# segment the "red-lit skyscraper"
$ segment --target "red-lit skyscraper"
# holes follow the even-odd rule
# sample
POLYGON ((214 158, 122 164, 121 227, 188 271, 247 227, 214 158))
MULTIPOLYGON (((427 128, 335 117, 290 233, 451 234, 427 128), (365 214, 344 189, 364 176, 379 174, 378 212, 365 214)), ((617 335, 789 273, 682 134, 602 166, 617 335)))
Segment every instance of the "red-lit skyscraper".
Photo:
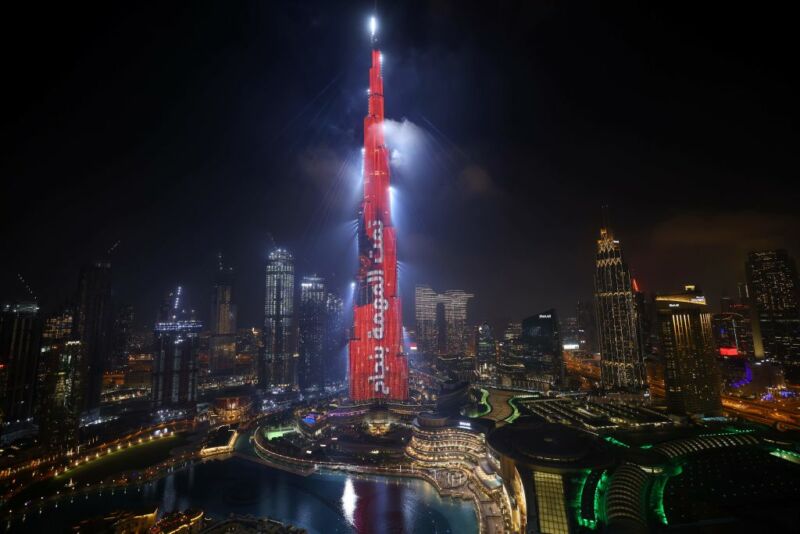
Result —
POLYGON ((349 346, 350 398, 356 401, 379 399, 406 400, 408 393, 408 370, 407 361, 402 351, 402 320, 397 275, 396 233, 392 224, 390 198, 390 170, 383 129, 384 115, 383 81, 381 75, 381 52, 374 46, 369 81, 368 113, 364 120, 364 173, 363 177, 364 195, 359 216, 358 244, 359 248, 359 268, 357 273, 353 331, 349 346))

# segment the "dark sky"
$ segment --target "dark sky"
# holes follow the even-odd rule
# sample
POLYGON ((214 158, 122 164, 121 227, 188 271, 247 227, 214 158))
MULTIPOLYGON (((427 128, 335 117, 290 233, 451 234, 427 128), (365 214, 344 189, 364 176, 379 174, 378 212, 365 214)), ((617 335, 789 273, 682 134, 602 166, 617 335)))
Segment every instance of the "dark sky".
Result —
MULTIPOLYGON (((611 205, 613 226, 642 288, 663 292, 694 281, 714 299, 736 290, 748 249, 781 246, 800 254, 797 80, 794 17, 754 4, 740 11, 729 2, 714 8, 679 2, 657 7, 615 2, 379 2, 381 45, 384 51, 387 115, 398 122, 392 124, 401 266, 407 321, 412 317, 413 284, 427 281, 437 289, 462 288, 475 292, 470 320, 488 319, 496 326, 555 305, 563 316, 572 314, 576 299, 591 295, 594 250, 602 203, 611 205)), ((298 273, 319 272, 343 292, 356 266, 353 235, 369 50, 366 24, 373 2, 155 2, 5 6, 3 19, 2 240, 0 299, 16 299, 22 289, 16 273, 25 276, 47 310, 72 295, 80 264, 102 257, 113 244, 114 292, 120 302, 134 303, 140 323, 152 321, 164 290, 179 281, 188 286, 189 298, 204 316, 218 250, 237 270, 237 296, 242 326, 261 322, 264 261, 272 240, 295 251, 298 273)))

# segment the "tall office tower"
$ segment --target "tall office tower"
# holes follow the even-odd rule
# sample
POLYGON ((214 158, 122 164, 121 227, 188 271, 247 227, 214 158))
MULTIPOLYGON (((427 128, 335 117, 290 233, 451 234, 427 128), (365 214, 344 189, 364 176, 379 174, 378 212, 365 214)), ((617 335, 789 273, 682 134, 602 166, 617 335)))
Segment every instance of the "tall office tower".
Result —
POLYGON ((93 410, 99 408, 102 390, 103 373, 110 365, 112 316, 111 301, 111 264, 106 262, 96 262, 83 268, 80 275, 76 312, 75 328, 78 340, 82 341, 86 355, 86 364, 87 369, 86 390, 83 400, 83 410, 93 410))
POLYGON ((444 306, 444 315, 446 326, 446 350, 448 354, 462 354, 466 351, 468 342, 467 313, 468 301, 475 296, 462 290, 448 290, 439 298, 444 306))
POLYGON ((236 308, 233 302, 233 271, 231 267, 224 267, 220 253, 217 273, 214 280, 211 299, 211 316, 209 347, 209 367, 212 374, 229 374, 234 372, 236 360, 236 308))
POLYGON ((437 319, 437 309, 439 301, 439 295, 432 289, 429 286, 419 285, 415 287, 415 310, 416 328, 418 352, 427 355, 431 355, 439 352, 439 329, 437 319))
POLYGON ((657 295, 656 300, 661 347, 665 362, 665 384, 667 405, 670 412, 677 414, 714 414, 721 411, 721 381, 719 367, 716 360, 710 315, 703 294, 693 286, 686 286, 685 292, 669 295, 657 295))
POLYGON ((265 313, 263 334, 264 338, 263 355, 260 359, 259 383, 262 389, 281 387, 294 387, 296 383, 294 364, 295 343, 294 328, 294 294, 295 290, 294 261, 292 254, 284 248, 275 248, 269 254, 266 269, 265 313))
POLYGON ((298 308, 299 352, 298 382, 301 390, 320 389, 324 387, 327 364, 324 360, 324 348, 326 324, 327 296, 324 279, 315 275, 303 277, 300 284, 300 300, 298 308))
POLYGON ((38 304, 31 302, 23 302, 13 305, 5 304, 0 311, 0 381, 0 408, 3 414, 3 421, 14 422, 28 419, 33 415, 40 347, 41 329, 38 304))
POLYGON ((112 359, 111 364, 112 368, 117 369, 124 367, 127 363, 133 334, 134 322, 134 310, 133 306, 127 305, 117 306, 114 319, 112 338, 112 359))
POLYGON ((576 312, 578 335, 578 342, 580 349, 589 353, 595 353, 597 344, 596 322, 593 303, 585 300, 578 300, 576 308, 576 312))
POLYGON ((658 340, 658 336, 654 329, 655 313, 652 297, 648 297, 646 293, 640 289, 636 279, 632 278, 633 298, 638 324, 639 344, 643 358, 652 355, 658 340))
MULTIPOLYGON (((754 357, 752 334, 749 317, 732 311, 712 315, 712 330, 716 347, 719 355, 725 357, 754 357)), ((728 309, 735 310, 737 304, 731 304, 728 309)))
POLYGON ((39 412, 40 440, 49 451, 69 451, 78 444, 79 436, 80 413, 85 382, 85 351, 81 341, 73 339, 74 310, 67 306, 60 312, 46 319, 42 335, 41 364, 42 369, 39 399, 39 412))
POLYGON ((326 384, 341 383, 346 379, 347 371, 347 331, 344 319, 343 299, 332 293, 328 293, 326 299, 325 337, 323 343, 324 364, 326 368, 324 379, 326 384))
POLYGON ((521 322, 510 322, 504 332, 503 339, 506 341, 513 341, 517 339, 521 336, 522 332, 522 326, 521 322))
POLYGON ((415 291, 415 311, 417 334, 418 351, 428 355, 437 353, 456 354, 464 354, 467 348, 469 331, 467 327, 467 313, 468 301, 475 296, 462 290, 448 290, 443 294, 438 294, 428 286, 416 286, 415 291))
POLYGON ((182 286, 177 286, 175 290, 169 292, 160 310, 159 317, 154 330, 155 340, 152 385, 152 400, 155 408, 184 408, 192 410, 196 407, 197 397, 197 357, 199 342, 199 334, 203 324, 195 318, 194 311, 185 306, 182 286))
POLYGON ((522 332, 520 338, 523 351, 522 359, 527 369, 539 375, 552 385, 557 386, 563 382, 564 374, 563 347, 557 314, 555 309, 550 309, 522 320, 522 332))
POLYGON ((356 401, 376 399, 406 400, 408 396, 408 362, 402 350, 402 315, 397 276, 397 246, 395 229, 392 222, 390 196, 390 167, 383 129, 384 113, 384 89, 381 74, 381 54, 376 45, 373 31, 372 65, 369 72, 368 112, 364 120, 363 199, 359 216, 358 244, 359 256, 359 268, 356 279, 354 322, 349 348, 350 397, 356 401))
POLYGON ((578 327, 578 320, 576 316, 562 318, 561 328, 563 345, 568 350, 575 350, 580 349, 579 339, 580 337, 578 327))
POLYGON ((496 364, 496 350, 495 341, 492 335, 491 329, 488 323, 484 323, 475 328, 476 364, 476 369, 479 375, 483 378, 493 378, 495 374, 496 364))
POLYGON ((644 387, 646 378, 640 344, 639 323, 630 273, 628 267, 623 258, 620 242, 614 238, 610 229, 605 225, 600 231, 600 237, 597 242, 596 269, 594 282, 595 288, 595 310, 599 348, 601 356, 601 376, 603 388, 609 390, 638 390, 644 387))
POLYGON ((800 364, 800 305, 798 301, 798 282, 796 264, 785 250, 769 250, 750 253, 746 265, 747 286, 754 315, 760 327, 760 337, 763 344, 763 355, 767 358, 786 363, 800 364))

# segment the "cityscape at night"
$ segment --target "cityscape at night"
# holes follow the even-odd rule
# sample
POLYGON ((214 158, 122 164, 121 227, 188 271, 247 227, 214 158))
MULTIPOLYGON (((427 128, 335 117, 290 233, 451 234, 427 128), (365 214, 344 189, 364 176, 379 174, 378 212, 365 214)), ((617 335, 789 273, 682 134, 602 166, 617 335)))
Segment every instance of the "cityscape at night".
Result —
POLYGON ((797 89, 789 15, 774 7, 537 1, 489 3, 424 0, 385 2, 308 1, 18 5, 7 8, 1 208, 4 261, 0 263, 0 531, 137 534, 368 533, 590 534, 795 532, 800 528, 800 195, 796 183, 797 89))

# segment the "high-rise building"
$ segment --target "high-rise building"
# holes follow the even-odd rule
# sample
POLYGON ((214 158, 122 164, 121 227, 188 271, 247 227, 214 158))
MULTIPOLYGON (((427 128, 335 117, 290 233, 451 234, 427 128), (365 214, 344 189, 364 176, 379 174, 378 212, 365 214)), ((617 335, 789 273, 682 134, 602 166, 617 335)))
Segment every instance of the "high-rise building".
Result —
POLYGON ((294 365, 295 344, 294 321, 294 295, 295 291, 294 258, 286 248, 275 248, 269 253, 266 271, 265 312, 263 334, 264 338, 263 355, 260 362, 259 382, 263 389, 280 387, 291 388, 296 385, 296 379, 294 365))
POLYGON ((326 323, 327 296, 324 279, 315 275, 302 277, 300 285, 300 300, 298 310, 299 344, 299 357, 298 382, 301 390, 315 389, 322 389, 325 383, 326 365, 324 358, 324 350, 326 323))
POLYGON ((553 308, 537 314, 523 320, 520 340, 522 347, 522 361, 528 371, 532 372, 542 378, 551 385, 556 386, 563 382, 564 372, 563 349, 557 313, 553 308))
POLYGON ((169 292, 160 310, 159 317, 154 329, 155 339, 152 390, 152 396, 154 407, 184 408, 194 410, 197 400, 197 357, 199 342, 199 334, 203 324, 195 318, 194 311, 185 306, 182 286, 177 286, 175 290, 169 292))
POLYGON ((600 237, 597 242, 596 268, 594 281, 595 289, 595 310, 599 348, 601 356, 601 375, 603 388, 609 390, 639 390, 645 386, 646 376, 643 363, 639 330, 639 323, 630 273, 622 253, 620 242, 615 239, 610 229, 605 225, 600 231, 600 237))
MULTIPOLYGON (((712 328, 715 344, 719 355, 723 357, 750 357, 754 356, 752 333, 750 326, 750 320, 748 316, 729 311, 725 313, 716 314, 712 316, 712 328)), ((732 303, 727 309, 735 309, 736 304, 732 303)))
POLYGON ((111 367, 115 369, 120 369, 127 363, 133 334, 134 322, 134 308, 130 305, 119 305, 115 311, 112 340, 112 356, 111 367))
POLYGON ((446 326, 446 349, 448 354, 463 354, 466 350, 468 341, 467 312, 468 301, 475 296, 462 290, 447 290, 440 300, 444 306, 444 314, 446 326))
POLYGON ((439 295, 432 289, 429 286, 419 285, 415 287, 415 306, 416 336, 418 352, 422 354, 431 355, 439 352, 439 331, 437 319, 437 309, 439 302, 439 295))
POLYGON ((94 410, 99 408, 102 390, 103 373, 111 365, 111 334, 113 318, 111 296, 111 264, 106 262, 97 262, 85 266, 81 271, 79 283, 75 323, 75 331, 85 350, 87 371, 83 410, 94 410))
POLYGON ((479 376, 483 378, 489 379, 494 377, 497 362, 495 341, 489 323, 484 323, 475 328, 476 366, 476 370, 479 376))
POLYGON ((442 294, 438 294, 428 286, 421 285, 415 288, 415 313, 417 333, 418 351, 429 355, 438 353, 453 355, 465 353, 468 344, 467 311, 469 300, 475 296, 462 290, 448 290, 442 294))
POLYGON ((209 368, 212 374, 229 374, 234 372, 236 360, 236 308, 233 302, 233 271, 231 267, 225 267, 222 262, 222 257, 220 253, 218 268, 213 285, 211 299, 211 316, 209 347, 209 368))
POLYGON ((685 292, 668 295, 658 295, 656 299, 661 348, 665 361, 665 385, 667 406, 671 413, 685 415, 703 414, 712 415, 721 411, 721 377, 715 354, 710 315, 703 294, 693 286, 686 286, 685 292))
MULTIPOLYGON (((798 280, 795 260, 784 250, 768 250, 749 253, 746 265, 747 286, 750 298, 749 303, 759 327, 764 357, 786 363, 800 364, 800 304, 798 300, 798 280)), ((756 339, 756 355, 760 357, 758 343, 756 339)))
POLYGON ((41 361, 42 375, 39 399, 39 414, 40 440, 50 451, 67 451, 76 446, 79 440, 79 427, 86 372, 84 348, 82 342, 73 338, 74 310, 70 307, 66 307, 58 313, 46 319, 42 336, 41 361))
POLYGON ((363 200, 360 208, 358 234, 359 268, 356 278, 356 288, 353 331, 349 346, 349 361, 350 397, 356 401, 379 399, 406 400, 408 396, 408 363, 402 348, 402 315, 397 273, 397 242, 391 214, 390 189, 390 172, 388 152, 384 139, 384 88, 381 73, 381 52, 373 45, 369 82, 368 113, 364 120, 363 200))
POLYGON ((346 379, 347 371, 347 330, 344 320, 343 298, 328 292, 326 299, 325 335, 323 343, 324 364, 326 368, 324 375, 325 384, 341 383, 346 379))
POLYGON ((510 322, 504 332, 503 339, 506 341, 513 341, 517 339, 521 336, 522 332, 522 326, 521 322, 510 322))
POLYGON ((562 319, 561 329, 563 345, 568 350, 576 350, 580 349, 579 338, 580 338, 578 328, 578 320, 576 316, 572 316, 562 319))
POLYGON ((41 331, 38 305, 34 302, 22 302, 14 305, 6 304, 0 310, 0 407, 3 414, 2 419, 9 422, 28 419, 33 416, 39 358, 41 331))
POLYGON ((595 353, 597 342, 596 323, 594 307, 592 303, 585 300, 579 300, 576 307, 576 312, 578 336, 578 343, 580 350, 590 353, 595 353))

